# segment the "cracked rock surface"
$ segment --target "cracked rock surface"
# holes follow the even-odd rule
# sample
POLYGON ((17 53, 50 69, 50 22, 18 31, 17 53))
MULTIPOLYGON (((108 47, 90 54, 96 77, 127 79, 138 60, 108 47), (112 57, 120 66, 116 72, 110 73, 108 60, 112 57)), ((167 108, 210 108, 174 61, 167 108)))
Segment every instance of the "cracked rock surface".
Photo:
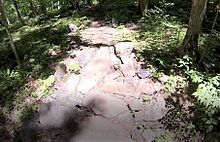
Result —
POLYGON ((104 45, 99 48, 90 47, 90 46, 81 48, 74 51, 75 56, 66 58, 63 62, 69 70, 71 63, 78 63, 81 67, 80 74, 67 73, 52 95, 42 99, 39 110, 31 119, 26 121, 22 127, 22 140, 26 142, 113 142, 150 142, 157 136, 163 134, 164 130, 158 121, 161 118, 166 114, 167 110, 165 106, 164 94, 162 93, 163 85, 150 79, 150 72, 142 69, 140 65, 136 60, 133 51, 135 45, 131 42, 119 42, 114 45, 111 45, 112 40, 117 36, 118 30, 107 27, 102 26, 98 27, 91 27, 82 32, 82 39, 90 39, 92 44, 104 45))

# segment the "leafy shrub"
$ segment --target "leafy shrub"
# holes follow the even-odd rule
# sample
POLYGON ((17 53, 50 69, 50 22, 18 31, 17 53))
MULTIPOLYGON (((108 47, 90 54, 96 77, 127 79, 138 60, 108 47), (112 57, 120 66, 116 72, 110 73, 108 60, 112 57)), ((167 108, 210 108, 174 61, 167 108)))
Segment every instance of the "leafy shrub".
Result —
POLYGON ((176 75, 177 76, 170 76, 168 81, 165 85, 165 90, 172 93, 176 92, 177 92, 177 94, 180 89, 184 89, 187 85, 187 83, 186 78, 176 75))
POLYGON ((53 75, 50 76, 46 79, 45 80, 41 80, 39 81, 40 89, 40 91, 41 89, 43 93, 47 95, 49 95, 51 93, 51 89, 50 88, 53 84, 55 81, 55 79, 53 75))
POLYGON ((187 73, 191 76, 190 77, 194 83, 198 84, 197 90, 191 95, 194 95, 199 101, 199 102, 207 107, 216 108, 220 108, 220 76, 219 74, 213 77, 207 77, 196 71, 192 70, 191 70, 187 73))
POLYGON ((206 75, 200 72, 193 68, 192 67, 192 61, 190 57, 186 55, 181 59, 179 59, 179 63, 180 65, 178 67, 182 68, 187 76, 187 78, 197 85, 197 89, 196 90, 192 95, 194 95, 198 100, 201 104, 208 108, 208 107, 213 108, 220 108, 220 75, 218 74, 213 76, 210 74, 211 75, 206 75))
POLYGON ((192 62, 191 58, 188 57, 190 56, 186 56, 179 60, 179 66, 177 66, 184 70, 184 74, 189 81, 197 86, 195 91, 191 94, 196 97, 198 103, 196 106, 197 112, 194 112, 197 114, 195 124, 196 122, 196 127, 203 131, 208 132, 209 132, 215 129, 219 123, 220 119, 218 115, 220 106, 220 74, 207 74, 200 72, 196 69, 192 67, 192 62))
POLYGON ((8 70, 1 70, 0 73, 0 92, 1 96, 0 97, 1 99, 0 100, 4 100, 2 98, 7 97, 5 98, 9 97, 8 95, 17 90, 24 82, 24 80, 21 73, 19 71, 15 70, 11 70, 7 69, 8 70))
POLYGON ((69 68, 69 71, 72 73, 76 74, 80 74, 81 67, 79 63, 73 63, 75 64, 71 64, 69 68))

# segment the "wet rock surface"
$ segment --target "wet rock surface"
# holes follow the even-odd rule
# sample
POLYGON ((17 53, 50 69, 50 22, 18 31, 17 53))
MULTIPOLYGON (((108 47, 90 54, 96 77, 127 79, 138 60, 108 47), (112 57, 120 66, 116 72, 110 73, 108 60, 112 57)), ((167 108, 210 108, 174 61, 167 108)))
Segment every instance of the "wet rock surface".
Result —
POLYGON ((63 79, 52 95, 41 100, 39 111, 35 114, 33 118, 23 123, 21 136, 23 141, 28 142, 82 142, 150 142, 157 136, 161 135, 164 131, 158 120, 166 114, 165 102, 163 94, 161 91, 163 88, 161 84, 150 79, 150 73, 146 70, 142 70, 133 53, 134 43, 130 42, 120 42, 115 45, 111 45, 113 40, 117 34, 117 30, 107 27, 92 27, 82 32, 82 38, 87 39, 93 44, 99 44, 103 45, 99 49, 90 47, 78 49, 74 51, 74 56, 65 58, 63 62, 66 66, 68 70, 72 64, 77 63, 80 65, 81 69, 78 75, 68 72, 63 79))

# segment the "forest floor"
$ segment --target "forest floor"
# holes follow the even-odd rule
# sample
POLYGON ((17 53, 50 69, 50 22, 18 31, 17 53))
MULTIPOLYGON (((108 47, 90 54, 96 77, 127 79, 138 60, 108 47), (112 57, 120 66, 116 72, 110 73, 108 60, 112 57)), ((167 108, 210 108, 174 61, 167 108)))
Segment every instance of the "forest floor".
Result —
MULTIPOLYGON (((88 28, 81 32, 78 41, 74 41, 76 35, 70 35, 73 40, 69 46, 74 49, 69 52, 69 55, 62 60, 56 69, 55 75, 55 82, 52 95, 43 98, 40 91, 36 91, 39 97, 39 111, 30 115, 31 117, 21 126, 21 138, 23 141, 56 142, 109 142, 149 142, 157 139, 163 135, 167 135, 167 131, 164 127, 160 120, 164 117, 170 108, 166 107, 165 98, 170 95, 164 92, 164 84, 167 80, 167 76, 162 77, 160 81, 153 78, 150 69, 146 68, 143 63, 138 61, 134 52, 136 45, 130 41, 116 41, 117 37, 121 34, 117 29, 106 25, 99 21, 93 21, 88 28), (64 64, 66 72, 63 75, 61 70, 64 64)), ((172 140, 172 134, 170 133, 163 139, 172 140)), ((130 28, 126 30, 128 34, 136 31, 130 28)))
POLYGON ((212 33, 207 32, 213 23, 206 19, 208 29, 203 29, 198 44, 201 51, 202 58, 198 68, 192 65, 192 59, 187 55, 179 59, 179 49, 186 34, 188 18, 185 13, 185 5, 177 11, 171 10, 168 5, 164 6, 168 2, 161 2, 158 6, 150 7, 147 14, 141 17, 135 14, 136 6, 128 7, 116 4, 91 6, 80 11, 68 10, 54 12, 35 17, 29 17, 24 26, 18 21, 12 21, 11 32, 22 66, 18 67, 8 43, 9 39, 3 26, 0 25, 0 122, 0 142, 18 142, 22 141, 33 142, 112 142, 184 142, 219 141, 219 112, 216 108, 219 104, 215 96, 219 89, 219 53, 220 32, 212 33), (79 30, 75 33, 68 33, 68 24, 75 24, 79 30))

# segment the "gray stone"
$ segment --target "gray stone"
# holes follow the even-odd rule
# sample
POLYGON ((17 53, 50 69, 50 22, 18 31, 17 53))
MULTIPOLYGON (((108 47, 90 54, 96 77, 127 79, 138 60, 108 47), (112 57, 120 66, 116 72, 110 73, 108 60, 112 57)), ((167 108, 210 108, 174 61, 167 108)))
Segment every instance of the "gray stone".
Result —
MULTIPOLYGON (((159 82, 155 82, 149 78, 152 75, 148 69, 140 69, 142 64, 137 62, 133 51, 135 45, 131 42, 119 42, 114 47, 105 45, 111 45, 118 32, 115 28, 101 27, 101 23, 92 23, 94 27, 86 29, 82 34, 82 40, 91 41, 91 46, 87 47, 80 46, 81 50, 74 50, 73 57, 65 58, 63 62, 66 66, 68 71, 72 64, 80 64, 81 70, 79 75, 75 75, 68 72, 62 75, 60 80, 63 80, 58 85, 57 90, 50 96, 41 100, 41 102, 46 102, 40 105, 39 113, 31 114, 34 117, 23 124, 22 129, 22 135, 23 141, 32 142, 52 141, 57 142, 131 142, 135 141, 142 142, 151 141, 163 131, 160 127, 158 120, 166 114, 167 110, 165 104, 164 95, 158 95, 163 88, 163 83, 167 81, 166 77, 159 82), (144 102, 138 98, 149 97, 149 101, 144 102), (145 125, 143 129, 137 129, 138 124, 145 125), (100 48, 89 48, 92 46, 98 46, 100 48)), ((76 36, 73 32, 72 36, 76 36)))
POLYGON ((151 77, 151 71, 150 73, 149 69, 140 69, 137 74, 139 78, 144 79, 150 77, 151 77))
POLYGON ((55 82, 57 84, 61 82, 67 72, 67 68, 65 64, 64 63, 60 63, 55 67, 55 71, 56 70, 54 74, 55 82))
POLYGON ((123 56, 121 55, 126 56, 130 56, 135 46, 133 42, 120 42, 116 44, 115 46, 116 54, 119 56, 123 56))
POLYGON ((81 66, 85 66, 91 59, 95 54, 97 49, 93 48, 84 48, 84 49, 79 51, 75 51, 75 53, 76 57, 75 57, 77 61, 81 66))
POLYGON ((134 66, 135 65, 129 64, 122 64, 121 66, 120 64, 120 69, 124 76, 128 76, 132 77, 135 76, 136 72, 136 70, 134 66))
POLYGON ((68 25, 69 33, 76 33, 78 29, 77 25, 73 24, 70 24, 68 25))
POLYGON ((115 39, 118 33, 118 31, 116 29, 105 26, 101 27, 92 27, 85 30, 81 33, 82 39, 88 41, 89 41, 93 44, 100 44, 107 45, 111 45, 113 40, 115 39))
POLYGON ((104 78, 104 76, 108 74, 108 73, 111 69, 111 64, 109 51, 108 47, 106 48, 100 48, 97 53, 92 59, 85 67, 82 71, 81 75, 82 75, 80 83, 77 89, 77 91, 83 93, 83 94, 87 94, 89 90, 96 86, 96 84, 104 78))
POLYGON ((164 75, 158 79, 163 83, 165 83, 169 80, 169 76, 165 75, 164 75))
POLYGON ((81 126, 82 130, 79 134, 73 137, 70 141, 73 142, 133 142, 133 141, 130 137, 130 136, 129 132, 128 132, 119 125, 116 124, 110 120, 105 118, 99 117, 92 117, 82 122, 81 121, 81 126))
POLYGON ((156 100, 152 100, 147 104, 146 105, 144 110, 139 112, 135 113, 135 121, 140 121, 144 120, 147 121, 156 121, 162 118, 167 112, 167 110, 165 106, 165 101, 164 99, 161 95, 157 97, 156 100))
POLYGON ((154 88, 156 92, 158 92, 163 89, 163 85, 161 83, 157 82, 154 83, 154 88))
POLYGON ((145 106, 142 100, 138 99, 135 99, 129 103, 129 105, 132 111, 136 112, 137 110, 138 112, 143 110, 145 106))
POLYGON ((96 54, 91 60, 85 67, 82 71, 82 75, 88 78, 93 77, 94 77, 98 80, 102 78, 103 77, 108 73, 111 68, 111 62, 110 58, 109 49, 108 47, 103 47, 98 50, 96 54))
POLYGON ((33 118, 26 121, 21 128, 21 137, 23 141, 28 142, 35 142, 52 141, 63 142, 68 141, 70 136, 75 134, 79 130, 78 126, 81 119, 85 118, 88 114, 88 112, 83 110, 78 109, 76 106, 79 103, 72 102, 67 104, 59 101, 55 101, 53 102, 40 104, 39 112, 38 115, 34 113, 35 114, 30 114, 33 118))
POLYGON ((106 94, 102 92, 98 91, 95 89, 94 89, 90 91, 88 95, 85 96, 83 104, 88 107, 92 109, 96 114, 99 114, 109 118, 117 117, 120 114, 124 114, 122 113, 128 112, 127 104, 123 101, 119 99, 108 94, 106 94))
POLYGON ((68 76, 65 80, 60 86, 56 92, 54 93, 56 97, 57 96, 62 96, 71 95, 75 95, 77 86, 78 86, 80 80, 80 76, 78 75, 72 74, 68 76))
POLYGON ((142 135, 146 140, 148 142, 148 141, 151 142, 157 137, 163 134, 164 132, 164 130, 160 129, 148 129, 144 130, 144 131, 142 135))
MULTIPOLYGON (((71 117, 77 114, 78 115, 73 102, 72 103, 71 105, 66 104, 59 102, 51 102, 46 104, 42 104, 40 105, 39 114, 39 120, 40 126, 41 124, 44 128, 55 127, 62 127, 66 120, 66 119, 71 117)), ((75 116, 76 117, 75 119, 79 116, 75 116)), ((77 105, 76 103, 75 105, 77 105)))

